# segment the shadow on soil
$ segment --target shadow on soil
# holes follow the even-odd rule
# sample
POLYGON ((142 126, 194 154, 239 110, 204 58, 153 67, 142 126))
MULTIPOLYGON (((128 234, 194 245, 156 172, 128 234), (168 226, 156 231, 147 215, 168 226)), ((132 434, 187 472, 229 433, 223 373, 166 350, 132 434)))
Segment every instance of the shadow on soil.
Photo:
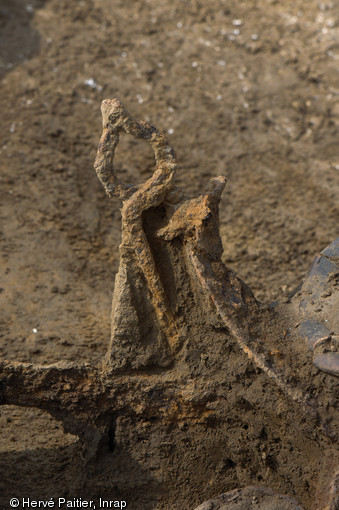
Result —
POLYGON ((0 6, 0 78, 15 67, 26 60, 31 58, 40 50, 40 34, 31 26, 31 22, 34 15, 34 11, 43 7, 47 0, 32 0, 30 3, 25 0, 2 0, 0 6))
POLYGON ((156 505, 156 495, 160 491, 159 483, 150 477, 129 454, 124 451, 108 453, 96 462, 87 467, 82 459, 80 443, 76 442, 68 447, 27 449, 19 452, 4 452, 0 458, 0 508, 4 510, 10 509, 10 503, 11 498, 49 501, 52 497, 57 504, 59 498, 64 498, 69 501, 76 499, 99 502, 99 498, 111 501, 126 501, 129 506, 133 507, 142 503, 143 510, 154 510, 156 505), (126 480, 126 471, 129 475, 126 480))

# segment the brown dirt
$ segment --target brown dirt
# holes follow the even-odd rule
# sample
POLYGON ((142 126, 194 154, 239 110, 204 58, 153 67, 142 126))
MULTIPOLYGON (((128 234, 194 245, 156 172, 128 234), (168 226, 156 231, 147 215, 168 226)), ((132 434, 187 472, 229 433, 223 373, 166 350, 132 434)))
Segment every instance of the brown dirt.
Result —
MULTIPOLYGON (((110 333, 111 297, 119 258, 120 218, 118 201, 106 199, 92 167, 101 130, 99 106, 103 98, 119 97, 136 117, 148 120, 168 134, 179 160, 177 182, 187 193, 198 194, 211 176, 226 175, 229 181, 222 200, 220 217, 225 263, 250 285, 259 301, 270 302, 297 287, 315 255, 338 235, 339 211, 339 65, 339 9, 335 2, 295 1, 209 1, 149 0, 140 3, 104 0, 3 0, 0 6, 1 144, 0 148, 1 282, 1 355, 3 359, 49 363, 60 360, 98 361, 106 351, 110 333)), ((292 422, 299 411, 290 409, 275 388, 265 391, 265 382, 252 385, 253 367, 244 359, 230 377, 240 393, 233 391, 233 416, 218 448, 211 450, 219 423, 164 427, 149 420, 135 423, 132 417, 118 418, 115 430, 121 444, 113 460, 104 459, 101 466, 89 467, 85 478, 80 448, 74 436, 64 435, 55 421, 40 411, 2 407, 0 445, 0 491, 2 508, 7 509, 10 497, 125 497, 131 509, 191 509, 206 499, 239 486, 260 484, 294 497, 306 508, 310 508, 321 463, 332 466, 330 440, 312 443, 312 429, 305 424, 298 437, 292 422), (260 398, 265 402, 266 410, 256 411, 260 398), (242 394, 251 386, 247 399, 242 394)), ((126 137, 117 151, 118 172, 125 182, 141 182, 151 173, 154 163, 150 146, 126 137)), ((325 385, 327 376, 319 375, 318 385, 325 385)))

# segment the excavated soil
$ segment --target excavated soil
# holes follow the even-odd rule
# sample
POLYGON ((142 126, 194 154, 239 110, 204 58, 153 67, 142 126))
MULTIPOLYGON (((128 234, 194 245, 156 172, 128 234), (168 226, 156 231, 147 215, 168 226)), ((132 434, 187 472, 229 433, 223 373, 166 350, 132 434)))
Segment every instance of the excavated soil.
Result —
MULTIPOLYGON (((199 194, 211 176, 224 175, 229 179, 220 208, 220 227, 224 250, 223 260, 251 287, 259 301, 270 303, 297 288, 314 257, 338 235, 339 213, 339 9, 336 1, 267 0, 251 1, 147 0, 139 3, 117 0, 1 0, 0 9, 1 142, 0 147, 1 282, 0 295, 1 358, 46 364, 61 360, 99 362, 109 343, 111 299, 119 259, 120 217, 118 200, 106 198, 92 167, 101 130, 100 100, 117 96, 136 117, 150 122, 167 133, 178 157, 177 183, 187 194, 199 194)), ((283 397, 270 380, 256 370, 239 349, 229 345, 223 353, 235 362, 222 383, 232 392, 223 407, 229 415, 193 424, 182 422, 165 424, 153 419, 137 420, 132 416, 118 416, 115 426, 115 447, 96 463, 86 466, 77 437, 64 434, 57 421, 39 410, 2 406, 0 442, 0 505, 8 510, 10 497, 39 499, 68 498, 127 500, 129 510, 192 509, 207 499, 244 485, 260 485, 292 497, 309 510, 320 482, 329 479, 335 464, 333 437, 322 437, 306 413, 283 397)), ((154 169, 153 155, 148 144, 124 137, 117 150, 117 170, 121 179, 131 183, 144 181, 154 169)), ((319 394, 326 394, 329 377, 311 370, 319 394)), ((215 339, 206 335, 206 351, 215 339)), ((268 324, 267 331, 280 331, 268 324)))

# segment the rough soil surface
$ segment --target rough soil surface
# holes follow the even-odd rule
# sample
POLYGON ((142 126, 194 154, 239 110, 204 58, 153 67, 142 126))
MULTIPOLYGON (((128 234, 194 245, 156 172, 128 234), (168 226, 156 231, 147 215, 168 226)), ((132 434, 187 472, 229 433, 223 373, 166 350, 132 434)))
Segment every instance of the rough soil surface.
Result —
MULTIPOLYGON (((218 1, 200 2, 155 0, 139 3, 108 0, 79 1, 71 0, 2 0, 0 7, 1 143, 0 147, 1 283, 1 359, 47 364, 61 360, 98 362, 107 350, 110 334, 110 315, 114 276, 118 268, 121 227, 118 200, 106 198, 92 167, 101 130, 100 103, 103 98, 119 97, 137 118, 147 120, 166 132, 178 156, 177 184, 188 194, 198 195, 210 177, 224 174, 229 180, 220 206, 220 227, 224 249, 223 260, 250 286, 259 300, 268 303, 292 291, 301 281, 316 254, 338 236, 339 212, 339 9, 336 2, 296 1, 218 1)), ((336 457, 330 437, 320 439, 318 430, 232 345, 225 345, 224 355, 229 358, 227 418, 221 433, 219 420, 207 420, 191 425, 183 421, 165 426, 154 417, 142 420, 126 415, 116 420, 115 449, 95 465, 85 466, 77 437, 63 434, 59 424, 42 411, 2 406, 0 444, 0 505, 7 510, 10 497, 68 497, 126 499, 130 509, 191 509, 210 498, 244 485, 260 485, 295 498, 306 509, 311 508, 319 478, 330 479, 336 457)), ((119 143, 116 162, 119 175, 124 182, 139 183, 151 175, 155 163, 149 145, 127 137, 119 143)), ((330 377, 311 368, 325 407, 331 404, 326 388, 330 377)), ((206 350, 216 339, 206 337, 206 350)))

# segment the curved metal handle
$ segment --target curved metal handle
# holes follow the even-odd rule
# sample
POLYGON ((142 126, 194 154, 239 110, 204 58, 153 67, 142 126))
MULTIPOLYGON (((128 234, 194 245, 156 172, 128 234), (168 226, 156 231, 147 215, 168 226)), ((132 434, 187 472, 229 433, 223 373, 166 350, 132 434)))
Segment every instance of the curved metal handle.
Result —
POLYGON ((174 151, 164 134, 151 125, 142 121, 138 122, 132 116, 124 107, 118 99, 107 99, 102 101, 101 108, 103 123, 103 132, 99 144, 96 158, 94 166, 98 177, 109 196, 117 196, 122 200, 126 200, 142 186, 143 188, 143 194, 155 186, 164 185, 168 188, 168 183, 172 181, 176 168, 176 159, 174 151), (116 147, 119 141, 119 137, 121 130, 138 138, 144 139, 149 141, 154 152, 156 164, 156 168, 153 176, 140 186, 131 186, 120 182, 115 174, 113 162, 116 147))

